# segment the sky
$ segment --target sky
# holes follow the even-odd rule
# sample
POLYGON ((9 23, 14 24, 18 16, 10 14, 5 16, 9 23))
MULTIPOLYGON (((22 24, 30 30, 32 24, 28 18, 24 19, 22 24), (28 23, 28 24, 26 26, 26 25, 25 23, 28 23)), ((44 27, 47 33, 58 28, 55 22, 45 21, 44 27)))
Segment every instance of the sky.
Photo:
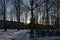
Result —
MULTIPOLYGON (((11 0, 9 0, 7 3, 7 0, 6 0, 7 4, 6 2, 6 20, 11 21, 11 20, 16 21, 17 21, 16 14, 15 15, 16 11, 13 4, 12 5, 13 1, 11 0), (11 14, 12 12, 12 16, 11 14), (12 18, 11 19, 11 17, 12 17, 12 18)), ((31 11, 28 10, 26 13, 26 10, 21 8, 24 8, 22 7, 20 8, 24 11, 22 11, 20 17, 21 21, 20 19, 21 22, 25 21, 25 17, 26 15, 25 14, 27 13, 27 20, 29 23, 31 16, 31 11), (23 21, 23 19, 24 19, 24 20, 23 21)), ((25 5, 29 7, 30 7, 30 5, 29 0, 22 0, 25 5)), ((43 15, 43 13, 44 9, 43 11, 44 7, 43 9, 39 9, 41 10, 41 15, 39 12, 38 15, 38 19, 41 19, 43 15)), ((36 13, 36 10, 34 10, 34 13, 36 13)), ((0 7, 1 9, 1 5, 0 7)), ((52 10, 51 12, 53 12, 52 10)), ((41 7, 40 6, 40 8, 41 8, 41 7)), ((27 8, 26 7, 26 9, 27 9, 27 8)), ((52 7, 52 9, 53 9, 53 8, 52 7)))
MULTIPOLYGON (((9 20, 10 21, 11 14, 11 10, 12 10, 12 12, 14 7, 11 3, 13 2, 9 1, 7 4, 7 9, 6 7, 7 12, 6 16, 6 20, 9 20)), ((25 20, 25 14, 27 13, 23 12, 22 11, 22 15, 20 15, 20 19, 22 20, 20 20, 22 23, 24 18, 25 20)), ((22 0, 25 5, 29 6, 28 0, 22 0)), ((16 19, 16 15, 13 14, 13 21, 18 21, 16 19)), ((30 13, 29 11, 27 17, 28 15, 27 19, 28 17, 27 21, 29 22, 30 18, 30 13)), ((23 8, 23 10, 24 10, 24 9, 23 8)), ((14 13, 15 12, 13 12, 13 13, 14 13)))

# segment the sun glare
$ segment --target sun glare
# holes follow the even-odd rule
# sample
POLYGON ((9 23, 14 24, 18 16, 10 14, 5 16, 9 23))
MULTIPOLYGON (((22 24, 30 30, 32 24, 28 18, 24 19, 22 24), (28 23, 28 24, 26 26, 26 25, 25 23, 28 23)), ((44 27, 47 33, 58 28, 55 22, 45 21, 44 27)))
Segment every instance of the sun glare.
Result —
POLYGON ((29 24, 30 22, 28 19, 27 23, 29 24))

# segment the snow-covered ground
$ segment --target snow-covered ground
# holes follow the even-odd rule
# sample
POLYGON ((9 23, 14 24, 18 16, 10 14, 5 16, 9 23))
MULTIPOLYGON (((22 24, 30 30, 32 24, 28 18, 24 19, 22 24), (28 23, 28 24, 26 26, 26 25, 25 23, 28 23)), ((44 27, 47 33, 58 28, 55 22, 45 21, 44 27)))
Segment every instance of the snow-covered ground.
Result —
MULTIPOLYGON (((30 37, 28 32, 30 31, 28 30, 19 30, 21 31, 13 30, 9 30, 5 32, 6 31, 0 30, 0 40, 30 40, 30 37)), ((60 36, 50 36, 52 37, 45 36, 47 37, 42 37, 36 39, 38 40, 60 40, 60 36)))
MULTIPOLYGON (((0 30, 0 40, 19 40, 17 39, 22 38, 22 36, 24 36, 26 34, 27 30, 19 30, 21 31, 13 30, 7 30, 6 32, 2 30, 0 30)), ((23 37, 23 38, 24 38, 25 37, 23 37)))
POLYGON ((53 36, 49 37, 47 36, 45 37, 41 37, 37 40, 60 40, 60 36, 53 36))

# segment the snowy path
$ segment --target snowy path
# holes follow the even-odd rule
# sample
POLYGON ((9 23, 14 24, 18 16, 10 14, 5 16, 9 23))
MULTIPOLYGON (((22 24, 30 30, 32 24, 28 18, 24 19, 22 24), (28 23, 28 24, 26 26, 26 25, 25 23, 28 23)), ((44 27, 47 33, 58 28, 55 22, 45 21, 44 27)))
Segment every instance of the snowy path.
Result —
POLYGON ((29 40, 29 34, 27 32, 29 31, 26 30, 25 32, 21 33, 22 34, 18 36, 15 40, 29 40))
MULTIPOLYGON (((9 30, 5 32, 1 30, 0 31, 0 40, 31 40, 29 38, 29 34, 26 32, 30 32, 27 30, 19 30, 21 31, 13 30, 9 30)), ((53 36, 49 37, 48 36, 44 37, 41 37, 36 40, 60 40, 60 36, 53 36)))

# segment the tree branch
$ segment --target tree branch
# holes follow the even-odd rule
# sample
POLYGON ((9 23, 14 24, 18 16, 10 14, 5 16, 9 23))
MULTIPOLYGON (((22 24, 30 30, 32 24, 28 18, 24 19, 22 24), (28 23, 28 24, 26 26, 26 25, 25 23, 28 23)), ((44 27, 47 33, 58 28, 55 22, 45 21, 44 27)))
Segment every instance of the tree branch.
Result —
POLYGON ((24 6, 30 10, 30 7, 29 7, 23 3, 22 3, 24 6))
POLYGON ((41 7, 39 6, 42 5, 44 1, 40 3, 40 5, 36 5, 35 9, 34 7, 33 9, 34 11, 37 7, 41 7))
POLYGON ((53 1, 52 3, 48 9, 49 10, 55 3, 53 1))

